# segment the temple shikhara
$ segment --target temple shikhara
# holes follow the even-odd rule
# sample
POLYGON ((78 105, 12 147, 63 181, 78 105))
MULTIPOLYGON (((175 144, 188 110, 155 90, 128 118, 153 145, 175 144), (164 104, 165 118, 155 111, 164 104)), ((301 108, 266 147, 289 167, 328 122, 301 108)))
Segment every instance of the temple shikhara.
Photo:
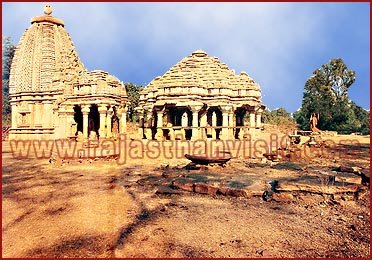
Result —
POLYGON ((64 26, 64 21, 51 16, 52 10, 48 4, 44 9, 45 15, 32 18, 30 27, 24 32, 16 49, 11 67, 9 83, 9 89, 11 109, 11 128, 9 134, 9 139, 44 139, 77 138, 83 140, 101 138, 109 138, 119 133, 124 133, 126 129, 127 95, 125 86, 120 80, 104 71, 87 71, 80 59, 72 41, 64 26))
POLYGON ((210 57, 203 50, 198 50, 180 61, 162 76, 154 79, 142 92, 140 98, 140 106, 138 110, 140 114, 140 135, 144 135, 146 139, 169 140, 181 139, 194 140, 209 138, 216 139, 243 139, 253 130, 261 127, 261 114, 266 107, 260 102, 261 92, 259 85, 243 70, 238 76, 216 57, 210 57))
MULTIPOLYGON (((9 140, 32 139, 53 139, 70 138, 83 141, 93 139, 116 138, 119 133, 126 133, 126 120, 129 101, 125 86, 119 79, 101 70, 87 71, 80 59, 69 35, 65 29, 63 21, 51 16, 52 10, 48 4, 44 10, 45 15, 32 18, 31 25, 24 33, 16 49, 11 67, 9 89, 12 118, 12 123, 9 135, 9 140)), ((261 114, 266 107, 261 102, 261 90, 259 85, 244 71, 237 75, 216 57, 212 57, 202 50, 198 50, 183 59, 171 68, 162 77, 157 77, 146 86, 140 94, 140 103, 136 110, 139 115, 138 138, 164 140, 230 139, 243 139, 254 130, 261 128, 261 114)))

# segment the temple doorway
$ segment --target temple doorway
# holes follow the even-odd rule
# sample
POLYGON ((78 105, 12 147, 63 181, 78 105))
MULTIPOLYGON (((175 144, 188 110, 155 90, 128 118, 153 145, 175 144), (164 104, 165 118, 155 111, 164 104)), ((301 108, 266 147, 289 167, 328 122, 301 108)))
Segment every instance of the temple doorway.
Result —
POLYGON ((239 107, 241 108, 237 108, 235 112, 236 124, 235 138, 238 139, 240 131, 243 131, 245 115, 247 114, 247 109, 244 107, 239 107))
MULTIPOLYGON (((207 116, 207 125, 215 129, 216 139, 219 139, 220 133, 222 130, 221 128, 217 128, 222 126, 222 114, 221 110, 217 107, 211 107, 208 109, 207 116)), ((209 136, 209 134, 206 135, 209 136)))
POLYGON ((97 137, 99 136, 99 133, 100 119, 99 117, 98 106, 94 104, 92 105, 91 105, 89 114, 88 115, 88 135, 89 137, 92 131, 95 132, 97 137))
POLYGON ((192 136, 192 129, 187 129, 187 128, 192 126, 192 113, 189 108, 185 107, 171 107, 173 108, 169 108, 170 119, 173 126, 179 127, 180 125, 185 131, 185 138, 186 140, 190 140, 192 136))

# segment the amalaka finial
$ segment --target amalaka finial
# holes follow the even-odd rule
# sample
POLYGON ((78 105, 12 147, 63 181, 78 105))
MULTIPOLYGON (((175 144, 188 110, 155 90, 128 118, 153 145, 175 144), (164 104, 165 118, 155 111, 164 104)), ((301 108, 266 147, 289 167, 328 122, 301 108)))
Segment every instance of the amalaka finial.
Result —
POLYGON ((47 3, 44 8, 44 14, 49 15, 51 15, 52 11, 52 9, 49 3, 47 3))

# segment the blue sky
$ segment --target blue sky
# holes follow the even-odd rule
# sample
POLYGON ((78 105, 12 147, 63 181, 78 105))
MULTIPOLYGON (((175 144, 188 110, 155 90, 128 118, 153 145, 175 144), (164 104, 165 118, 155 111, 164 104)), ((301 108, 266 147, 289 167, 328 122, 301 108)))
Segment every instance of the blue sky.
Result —
MULTIPOLYGON (((124 82, 131 82, 137 85, 146 85, 157 76, 161 76, 176 63, 196 50, 201 49, 205 51, 211 56, 216 56, 238 74, 244 70, 261 86, 263 102, 271 109, 283 107, 289 112, 293 112, 300 107, 305 83, 315 70, 333 58, 342 58, 348 67, 356 72, 356 80, 349 90, 349 97, 355 102, 366 109, 370 109, 370 3, 237 3, 119 3, 92 2, 76 3, 51 2, 54 16, 63 20, 82 61, 88 70, 102 69, 116 76, 124 82)), ((35 16, 43 15, 44 2, 32 3, 2 3, 2 35, 11 37, 14 44, 17 44, 22 34, 30 25, 30 19, 35 16)))

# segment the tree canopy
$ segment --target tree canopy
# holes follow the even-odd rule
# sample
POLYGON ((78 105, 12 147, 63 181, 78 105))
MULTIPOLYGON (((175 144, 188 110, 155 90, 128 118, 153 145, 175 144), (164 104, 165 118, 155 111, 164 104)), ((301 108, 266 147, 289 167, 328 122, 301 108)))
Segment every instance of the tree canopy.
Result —
POLYGON ((10 123, 10 113, 11 113, 9 101, 9 79, 11 63, 14 55, 15 48, 16 48, 11 41, 10 37, 6 37, 2 36, 2 121, 3 125, 6 124, 10 123))
POLYGON ((318 69, 314 71, 312 76, 305 83, 302 103, 302 107, 294 113, 294 117, 302 129, 309 130, 309 126, 310 116, 314 113, 321 115, 317 126, 322 130, 329 130, 343 132, 369 132, 369 112, 358 106, 348 98, 348 91, 350 87, 355 81, 355 72, 347 67, 341 58, 329 60, 329 63, 323 65, 318 69), (366 126, 368 123, 368 129, 366 126))
POLYGON ((263 112, 262 117, 262 122, 266 124, 279 125, 277 126, 283 125, 294 124, 295 122, 294 120, 288 112, 283 108, 279 108, 272 111, 270 111, 267 109, 263 112))
POLYGON ((134 109, 137 107, 138 107, 140 95, 140 91, 144 88, 141 86, 137 86, 132 83, 125 83, 124 85, 126 86, 128 97, 130 101, 130 105, 128 109, 128 115, 129 121, 134 122, 136 122, 138 118, 137 119, 137 114, 134 109))

